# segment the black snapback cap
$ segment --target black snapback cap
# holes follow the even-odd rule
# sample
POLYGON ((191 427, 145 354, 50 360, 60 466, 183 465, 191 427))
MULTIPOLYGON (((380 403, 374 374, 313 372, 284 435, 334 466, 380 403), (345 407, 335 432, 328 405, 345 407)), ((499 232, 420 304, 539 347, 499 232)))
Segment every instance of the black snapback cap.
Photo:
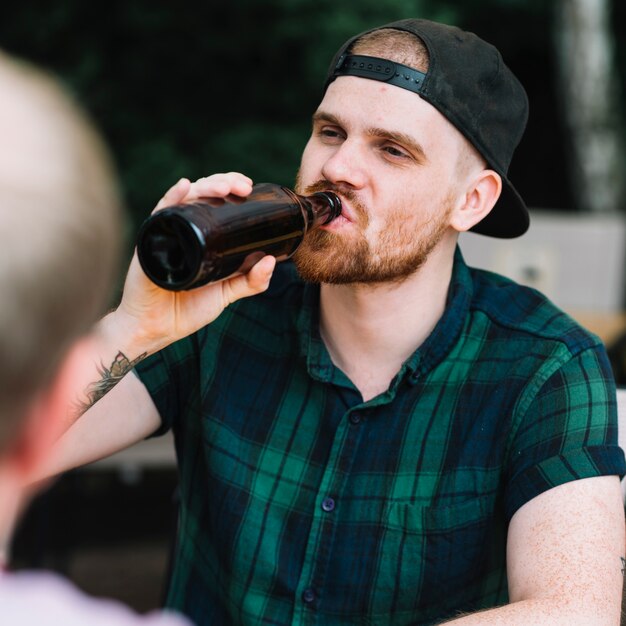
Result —
POLYGON ((471 229, 475 232, 499 238, 513 238, 523 234, 529 227, 529 215, 526 205, 507 177, 507 173, 514 151, 522 137, 528 118, 528 99, 524 88, 506 65, 497 49, 472 33, 463 31, 456 27, 421 19, 407 19, 390 23, 358 34, 344 43, 335 55, 328 72, 324 89, 337 77, 351 75, 382 81, 413 91, 437 109, 462 133, 502 178, 503 186, 501 196, 488 216, 471 229), (350 48, 362 35, 386 28, 400 30, 414 34, 422 40, 429 53, 429 68, 425 74, 409 67, 384 59, 350 54, 350 48))

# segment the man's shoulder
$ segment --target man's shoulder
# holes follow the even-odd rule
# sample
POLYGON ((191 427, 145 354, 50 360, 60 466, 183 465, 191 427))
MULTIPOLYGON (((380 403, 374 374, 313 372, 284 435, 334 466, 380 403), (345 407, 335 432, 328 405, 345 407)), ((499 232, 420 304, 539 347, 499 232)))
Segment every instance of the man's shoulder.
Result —
POLYGON ((522 285, 506 277, 493 272, 470 267, 473 285, 473 295, 470 307, 472 314, 483 314, 493 326, 498 328, 502 334, 523 335, 535 338, 540 341, 561 342, 571 354, 602 344, 600 339, 584 328, 543 294, 534 288, 522 285))

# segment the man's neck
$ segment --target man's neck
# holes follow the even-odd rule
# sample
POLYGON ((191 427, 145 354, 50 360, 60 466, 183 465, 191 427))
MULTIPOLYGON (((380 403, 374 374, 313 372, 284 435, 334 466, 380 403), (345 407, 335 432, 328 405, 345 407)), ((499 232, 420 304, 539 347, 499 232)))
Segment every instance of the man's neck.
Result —
POLYGON ((402 282, 381 284, 321 285, 321 305, 320 332, 334 364, 346 374, 359 390, 366 401, 387 390, 390 382, 404 363, 429 335, 443 314, 452 273, 453 257, 449 250, 442 246, 433 251, 424 265, 415 273, 402 282))

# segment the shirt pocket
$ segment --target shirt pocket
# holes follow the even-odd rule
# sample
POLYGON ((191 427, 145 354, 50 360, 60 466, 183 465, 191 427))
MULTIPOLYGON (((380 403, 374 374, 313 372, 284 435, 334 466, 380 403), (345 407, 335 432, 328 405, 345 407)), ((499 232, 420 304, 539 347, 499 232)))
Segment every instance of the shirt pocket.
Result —
POLYGON ((388 506, 383 523, 385 535, 385 559, 389 560, 387 588, 396 598, 396 611, 418 610, 423 617, 432 611, 433 615, 450 613, 457 607, 464 607, 480 594, 481 574, 484 574, 494 507, 494 499, 488 495, 445 506, 425 506, 403 502, 394 502, 388 506))

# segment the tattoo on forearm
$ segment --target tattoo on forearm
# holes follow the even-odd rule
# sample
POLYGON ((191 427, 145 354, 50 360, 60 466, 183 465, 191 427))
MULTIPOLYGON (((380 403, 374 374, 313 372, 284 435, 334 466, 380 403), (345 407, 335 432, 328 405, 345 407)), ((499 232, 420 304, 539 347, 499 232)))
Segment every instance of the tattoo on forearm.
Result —
POLYGON ((623 576, 625 575, 626 571, 626 560, 624 557, 620 557, 622 566, 621 572, 623 576))
POLYGON ((98 368, 98 372, 101 376, 100 380, 91 384, 86 390, 87 402, 80 403, 79 410, 80 416, 105 395, 129 372, 141 361, 148 355, 144 353, 131 361, 120 350, 109 368, 105 367, 102 363, 98 368))

